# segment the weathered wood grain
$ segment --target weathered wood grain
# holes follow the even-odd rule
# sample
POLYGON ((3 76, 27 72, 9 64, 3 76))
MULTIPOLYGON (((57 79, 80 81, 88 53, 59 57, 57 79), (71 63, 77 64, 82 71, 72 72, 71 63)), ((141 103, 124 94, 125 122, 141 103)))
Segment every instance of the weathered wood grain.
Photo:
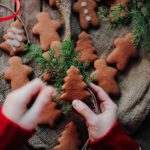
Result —
MULTIPOLYGON (((0 51, 1 51, 0 64, 0 103, 3 103, 6 97, 6 96, 10 90, 9 85, 5 80, 3 77, 3 73, 6 68, 8 64, 9 55, 1 50, 0 51)), ((4 41, 3 40, 3 36, 6 32, 10 25, 14 20, 13 18, 12 20, 11 20, 4 22, 0 22, 0 42, 4 41)), ((15 6, 13 2, 12 4, 12 1, 0 0, 0 3, 8 7, 8 8, 12 8, 10 9, 15 10, 15 6)), ((11 15, 12 13, 8 10, 4 8, 1 8, 0 17, 3 17, 11 15)))
MULTIPOLYGON (((0 60, 1 60, 0 63, 0 70, 2 74, 3 71, 6 67, 8 63, 6 62, 8 62, 8 58, 9 58, 8 54, 7 54, 4 52, 3 52, 1 57, 0 60)), ((1 38, 2 41, 2 35, 5 34, 10 25, 14 20, 13 18, 12 20, 11 20, 4 22, 0 23, 0 28, 3 30, 0 38, 1 38)), ((0 2, 4 5, 7 6, 7 7, 13 9, 11 10, 15 10, 15 4, 11 2, 13 1, 11 1, 1 0, 0 2)), ((4 8, 3 10, 2 8, 3 15, 2 13, 2 17, 8 16, 12 14, 10 11, 4 8)))
POLYGON ((24 0, 20 0, 21 6, 22 6, 21 9, 21 13, 20 11, 21 17, 21 18, 23 21, 26 27, 29 34, 30 39, 32 43, 37 44, 39 43, 39 41, 37 37, 32 34, 32 30, 33 26, 37 23, 37 19, 36 18, 37 14, 41 11, 41 0, 27 0, 29 1, 24 0))

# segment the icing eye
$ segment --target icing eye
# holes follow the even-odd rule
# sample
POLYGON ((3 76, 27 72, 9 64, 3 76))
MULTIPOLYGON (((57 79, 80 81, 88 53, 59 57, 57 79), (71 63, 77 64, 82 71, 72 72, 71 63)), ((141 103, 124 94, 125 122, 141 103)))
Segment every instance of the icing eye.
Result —
POLYGON ((81 6, 84 7, 85 7, 89 4, 86 2, 81 2, 81 6))

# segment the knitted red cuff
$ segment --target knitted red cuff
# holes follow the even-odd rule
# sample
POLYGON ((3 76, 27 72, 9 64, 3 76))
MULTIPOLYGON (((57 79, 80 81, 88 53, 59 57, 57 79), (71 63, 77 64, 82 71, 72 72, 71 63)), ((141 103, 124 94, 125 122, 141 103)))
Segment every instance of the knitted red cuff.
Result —
POLYGON ((0 150, 15 150, 20 148, 20 146, 23 146, 28 138, 30 138, 34 131, 28 130, 20 126, 8 118, 2 113, 2 109, 0 107, 0 150))
POLYGON ((129 137, 123 128, 120 122, 118 121, 116 121, 112 127, 107 134, 106 134, 98 140, 94 142, 89 142, 89 146, 90 150, 139 150, 139 144, 129 137))

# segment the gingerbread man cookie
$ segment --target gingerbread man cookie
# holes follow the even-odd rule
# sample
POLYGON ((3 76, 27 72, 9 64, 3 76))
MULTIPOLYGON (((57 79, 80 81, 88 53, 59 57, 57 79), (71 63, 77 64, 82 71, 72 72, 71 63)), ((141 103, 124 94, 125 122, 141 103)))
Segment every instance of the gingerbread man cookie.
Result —
POLYGON ((9 64, 10 66, 4 73, 4 77, 6 80, 10 80, 11 82, 11 86, 12 90, 13 90, 17 89, 21 87, 27 83, 29 82, 29 78, 28 77, 32 72, 32 68, 28 66, 22 64, 22 61, 20 57, 14 56, 13 58, 12 56, 9 60, 9 64))
POLYGON ((98 26, 100 21, 99 22, 99 18, 95 10, 97 7, 97 5, 95 1, 93 0, 79 0, 74 4, 73 9, 76 13, 79 13, 80 19, 81 28, 83 29, 87 29, 88 28, 90 24, 95 27, 98 26))
POLYGON ((65 129, 62 133, 60 138, 58 139, 59 143, 59 145, 55 147, 54 146, 54 150, 79 150, 79 146, 81 145, 80 136, 79 138, 79 133, 78 133, 76 125, 72 122, 70 122, 65 128, 65 129), (69 140, 70 139, 72 140, 69 140))
MULTIPOLYGON (((57 41, 54 41, 51 43, 51 47, 50 48, 54 50, 55 56, 55 57, 59 57, 61 53, 60 47, 61 49, 61 42, 57 41)), ((52 77, 50 73, 46 71, 43 76, 43 80, 47 82, 51 80, 52 78, 52 77)), ((44 52, 43 55, 44 58, 49 59, 49 52, 47 51, 48 52, 44 52)))
POLYGON ((64 80, 65 82, 62 88, 64 92, 61 96, 60 98, 67 101, 71 103, 72 101, 76 99, 83 100, 84 100, 90 96, 90 93, 87 91, 86 90, 87 85, 83 80, 83 76, 81 74, 79 69, 73 66, 71 66, 69 70, 68 68, 67 75, 67 76, 64 80))
POLYGON ((108 55, 107 62, 110 64, 116 64, 117 69, 121 71, 123 71, 126 67, 127 64, 130 59, 130 58, 134 58, 137 57, 137 51, 135 47, 134 48, 133 39, 133 35, 132 33, 128 33, 124 38, 117 38, 114 42, 114 44, 116 47, 109 56, 108 55))
POLYGON ((9 29, 8 29, 6 34, 4 36, 5 41, 4 42, 0 44, 0 48, 4 50, 5 51, 11 55, 9 56, 14 56, 16 53, 24 50, 23 45, 24 43, 27 39, 25 35, 25 31, 24 31, 22 23, 18 20, 17 20, 11 24, 9 29))
POLYGON ((128 4, 132 1, 130 0, 114 0, 111 4, 111 8, 116 6, 119 5, 126 7, 128 6, 128 4))
POLYGON ((120 94, 120 90, 117 83, 116 84, 115 78, 117 74, 117 70, 114 68, 108 66, 105 60, 99 59, 94 62, 94 67, 96 70, 93 74, 94 79, 96 80, 94 81, 97 81, 99 86, 103 88, 107 94, 111 94, 117 96, 120 94))
POLYGON ((77 41, 77 45, 75 49, 76 49, 76 51, 80 53, 81 60, 83 63, 88 62, 92 63, 92 62, 98 58, 94 53, 95 49, 92 41, 90 37, 90 35, 83 31, 79 36, 79 40, 77 41))
POLYGON ((62 113, 59 109, 55 108, 57 107, 57 104, 55 102, 49 101, 50 102, 46 105, 41 114, 39 117, 38 122, 39 125, 50 125, 48 126, 52 127, 56 124, 55 123, 57 120, 62 114, 62 113))
POLYGON ((40 44, 43 51, 47 51, 50 47, 51 43, 54 41, 60 41, 60 38, 57 32, 57 31, 61 26, 61 25, 60 21, 56 20, 52 20, 49 14, 50 13, 44 12, 42 12, 37 15, 38 24, 35 25, 32 30, 33 32, 33 34, 38 34, 40 37, 40 44))
POLYGON ((127 15, 128 13, 128 4, 132 1, 130 0, 114 0, 111 4, 111 9, 110 7, 111 12, 110 17, 112 22, 115 22, 116 21, 115 18, 112 13, 113 12, 120 16, 121 17, 123 17, 127 15), (126 8, 125 9, 125 10, 121 12, 118 11, 114 9, 117 5, 118 7, 120 5, 126 8))
POLYGON ((49 2, 50 6, 54 6, 55 4, 55 0, 49 0, 49 2))

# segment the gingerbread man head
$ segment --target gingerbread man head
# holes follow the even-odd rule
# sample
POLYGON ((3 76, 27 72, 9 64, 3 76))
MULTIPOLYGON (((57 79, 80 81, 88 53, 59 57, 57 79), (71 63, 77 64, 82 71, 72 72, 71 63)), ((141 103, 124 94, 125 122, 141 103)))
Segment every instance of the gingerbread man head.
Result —
POLYGON ((7 80, 11 81, 11 86, 12 90, 18 89, 19 88, 29 82, 29 78, 28 77, 31 73, 32 72, 32 68, 28 66, 22 64, 22 61, 20 57, 14 56, 15 57, 11 57, 9 60, 9 67, 4 73, 4 78, 7 80))

